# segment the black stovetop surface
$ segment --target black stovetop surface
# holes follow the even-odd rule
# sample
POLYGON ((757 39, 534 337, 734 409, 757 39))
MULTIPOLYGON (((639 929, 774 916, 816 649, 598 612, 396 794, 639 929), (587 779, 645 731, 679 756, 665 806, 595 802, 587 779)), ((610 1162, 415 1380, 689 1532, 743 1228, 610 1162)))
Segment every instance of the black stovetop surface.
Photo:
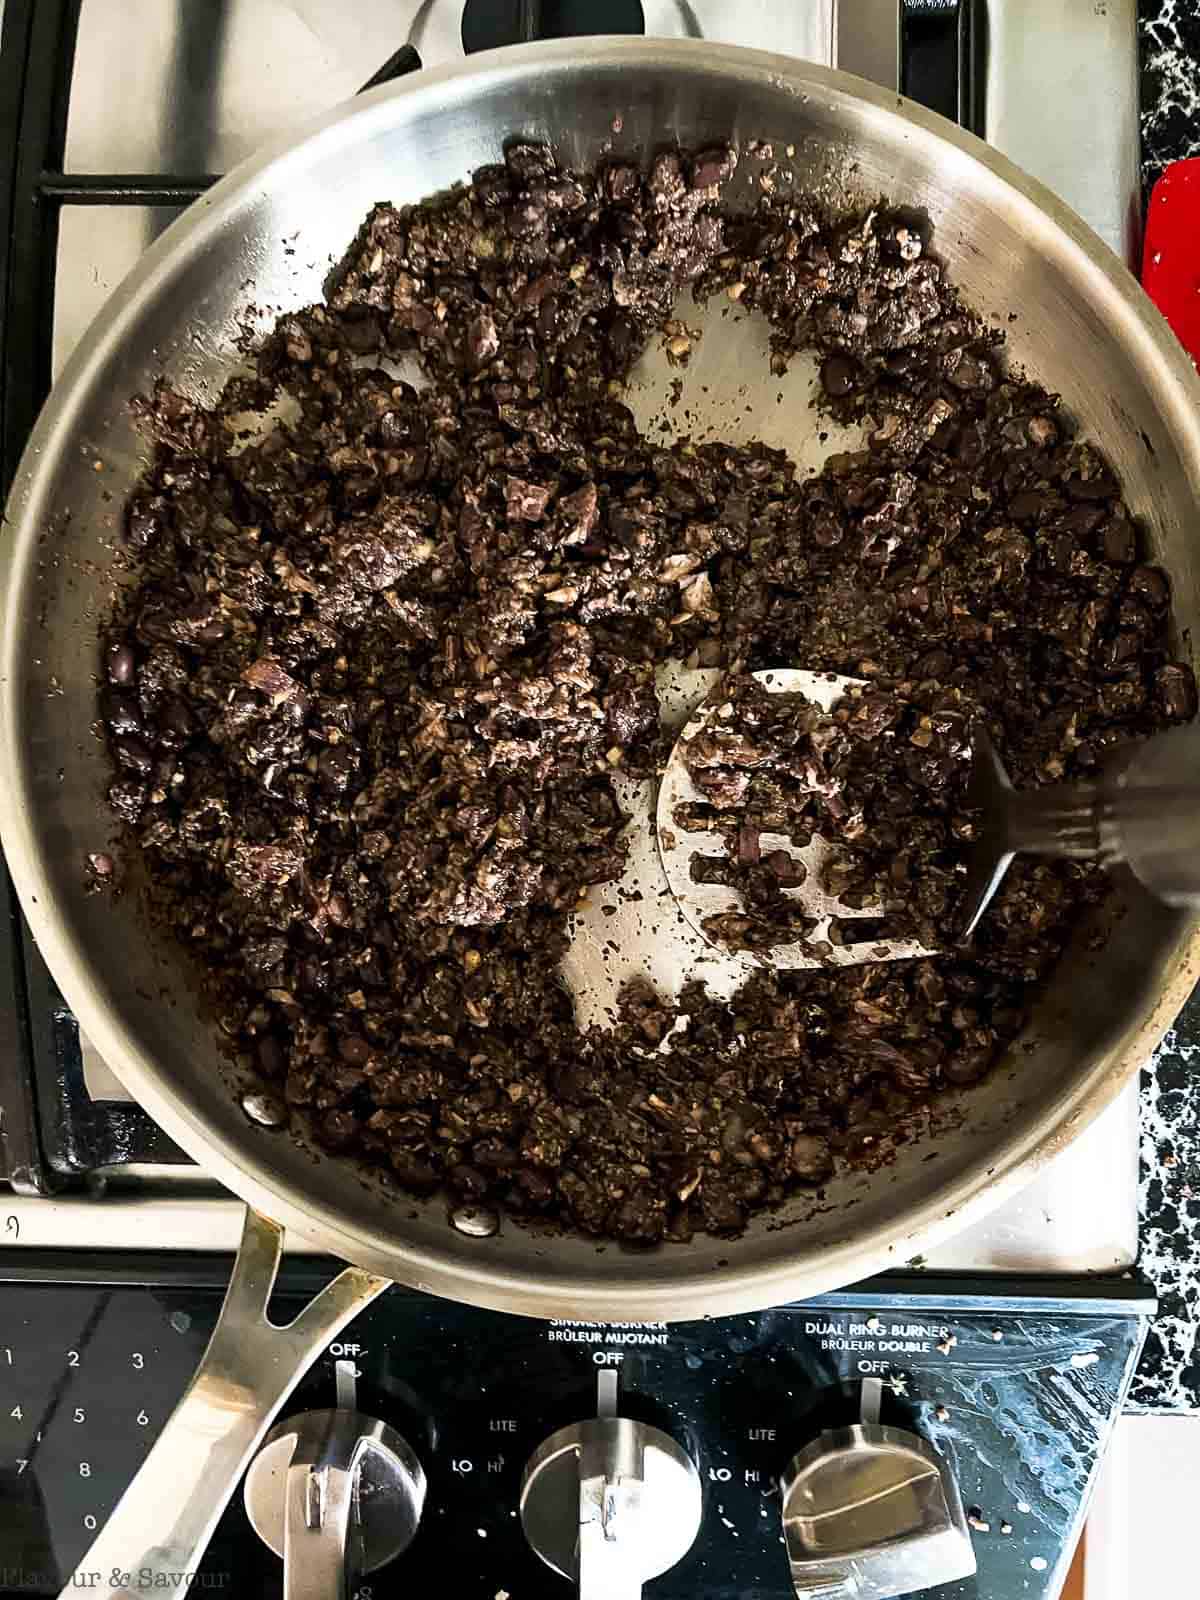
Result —
MULTIPOLYGON (((701 1533, 680 1563, 649 1586, 657 1600, 791 1600, 791 1587, 781 1535, 779 1476, 794 1453, 822 1430, 857 1420, 864 1375, 882 1380, 881 1422, 919 1432, 949 1461, 969 1519, 978 1575, 923 1591, 932 1600, 1050 1600, 1065 1576, 1092 1482, 1131 1375, 1150 1306, 1137 1282, 1091 1282, 1083 1299, 1079 1281, 997 1281, 985 1303, 965 1284, 929 1274, 891 1274, 859 1288, 754 1315, 685 1324, 548 1323, 450 1305, 396 1287, 360 1315, 306 1374, 284 1414, 333 1405, 337 1360, 354 1363, 359 1408, 399 1429, 420 1458, 428 1479, 425 1516, 410 1550, 357 1589, 357 1600, 385 1600, 438 1587, 462 1600, 562 1600, 570 1588, 540 1564, 525 1541, 516 1511, 524 1462, 550 1432, 595 1413, 598 1371, 619 1372, 619 1413, 667 1430, 698 1463, 703 1497, 701 1533)), ((0 1266, 4 1303, 0 1334, 0 1597, 57 1593, 85 1552, 148 1450, 199 1358, 218 1312, 229 1264, 208 1258, 112 1258, 66 1282, 54 1257, 10 1256, 0 1266)), ((236 1493, 188 1591, 279 1597, 281 1565, 257 1540, 236 1493)), ((292 1259, 271 1302, 274 1320, 288 1321, 337 1266, 292 1259)))

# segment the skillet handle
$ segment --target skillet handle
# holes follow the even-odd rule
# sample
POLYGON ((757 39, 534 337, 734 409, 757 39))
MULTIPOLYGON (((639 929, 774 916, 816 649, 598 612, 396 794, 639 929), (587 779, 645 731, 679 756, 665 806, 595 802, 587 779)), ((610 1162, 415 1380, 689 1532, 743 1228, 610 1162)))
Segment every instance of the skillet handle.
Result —
POLYGON ((280 1261, 284 1234, 281 1226, 247 1207, 241 1243, 218 1322, 197 1371, 138 1472, 62 1592, 63 1598, 81 1593, 129 1595, 132 1589, 187 1587, 217 1523, 277 1412, 324 1345, 391 1283, 358 1268, 347 1268, 311 1301, 291 1324, 281 1328, 267 1321, 266 1310, 280 1261), (159 1573, 168 1581, 155 1586, 159 1573))

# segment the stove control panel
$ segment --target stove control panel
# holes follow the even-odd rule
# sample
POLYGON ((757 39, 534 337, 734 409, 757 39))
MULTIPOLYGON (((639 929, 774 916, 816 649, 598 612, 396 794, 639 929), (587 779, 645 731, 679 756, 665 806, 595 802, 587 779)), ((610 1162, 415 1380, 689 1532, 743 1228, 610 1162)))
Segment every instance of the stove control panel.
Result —
MULTIPOLYGON (((653 1600, 757 1600, 902 1594, 935 1582, 929 1600, 1040 1600, 1057 1593, 1084 1498, 1138 1352, 1151 1302, 1127 1280, 1072 1298, 1051 1283, 980 1301, 916 1273, 754 1315, 685 1324, 542 1322, 447 1304, 397 1288, 380 1297, 324 1353, 300 1384, 221 1520, 197 1575, 180 1574, 179 1590, 281 1600, 286 1555, 297 1579, 350 1573, 346 1600, 385 1600, 427 1590, 463 1600, 571 1600, 573 1594, 653 1600)), ((195 1367, 221 1307, 223 1264, 215 1258, 126 1258, 122 1266, 93 1265, 94 1282, 40 1281, 26 1257, 0 1264, 0 1404, 0 1598, 58 1595, 132 1477, 195 1367)), ((285 1263, 270 1311, 286 1323, 335 1268, 296 1258, 285 1263)))

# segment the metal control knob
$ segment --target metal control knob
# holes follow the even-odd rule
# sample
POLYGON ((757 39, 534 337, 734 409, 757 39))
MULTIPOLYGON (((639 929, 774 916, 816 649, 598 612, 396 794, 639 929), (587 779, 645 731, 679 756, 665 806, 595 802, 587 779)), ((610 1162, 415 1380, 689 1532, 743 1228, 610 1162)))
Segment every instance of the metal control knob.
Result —
POLYGON ((697 1466, 688 1453, 663 1431, 616 1415, 616 1373, 601 1373, 598 1417, 557 1430, 538 1447, 525 1467, 520 1494, 520 1514, 525 1535, 536 1553, 556 1572, 577 1584, 580 1600, 638 1600, 644 1583, 673 1567, 693 1544, 701 1522, 701 1483, 697 1466))
POLYGON ((863 1419, 857 1424, 825 1432, 794 1457, 781 1477, 783 1527, 795 1592, 803 1600, 880 1600, 967 1578, 976 1572, 976 1562, 958 1490, 945 1458, 911 1431, 878 1423, 878 1395, 872 1400, 864 1383, 863 1419))
POLYGON ((353 1369, 349 1363, 338 1362, 338 1407, 330 1410, 305 1412, 284 1420, 271 1431, 248 1471, 244 1487, 245 1510, 257 1534, 284 1561, 284 1600, 342 1600, 353 1591, 357 1579, 387 1564, 407 1548, 418 1528, 426 1491, 425 1474, 415 1453, 395 1429, 355 1409, 353 1369))

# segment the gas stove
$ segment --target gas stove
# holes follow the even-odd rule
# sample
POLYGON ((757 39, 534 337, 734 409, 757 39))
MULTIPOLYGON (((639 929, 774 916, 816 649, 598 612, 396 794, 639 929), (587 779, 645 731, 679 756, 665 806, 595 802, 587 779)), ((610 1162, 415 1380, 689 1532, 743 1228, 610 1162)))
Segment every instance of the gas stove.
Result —
MULTIPOLYGON (((788 1595, 791 1536, 781 1517, 799 1444, 826 1429, 881 1424, 916 1432, 951 1464, 988 1596, 1056 1594, 1111 1421, 1120 1407, 1153 1304, 1128 1274, 1137 1256, 1137 1098, 1133 1086, 1018 1198, 938 1250, 921 1268, 803 1306, 683 1329, 552 1328, 390 1292, 315 1366, 294 1407, 333 1407, 354 1365, 360 1405, 407 1432, 426 1467, 429 1507, 409 1554, 356 1591, 361 1600, 438 1572, 473 1596, 569 1593, 519 1538, 522 1467, 544 1433, 587 1413, 597 1371, 621 1369, 622 1409, 673 1436, 703 1480, 702 1529, 696 1544, 651 1594, 788 1595)), ((220 173, 270 139, 372 83, 523 39, 604 31, 702 38, 812 58, 897 88, 977 132, 1057 191, 1127 261, 1136 247, 1139 210, 1136 0, 975 0, 379 0, 347 11, 330 0, 6 0, 0 53, 0 109, 10 170, 0 193, 4 356, 0 440, 7 483, 44 392, 93 316, 151 240, 220 173)), ((75 1565, 183 1387, 213 1325, 243 1208, 186 1158, 132 1100, 78 1027, 15 911, 0 924, 0 1275, 9 1281, 0 1315, 0 1500, 22 1509, 0 1524, 0 1592, 54 1593, 75 1565)), ((229 1592, 276 1592, 279 1570, 237 1503, 222 1524, 205 1571, 227 1575, 229 1592)), ((280 1290, 295 1302, 328 1271, 294 1235, 280 1290)), ((977 1592, 958 1578, 936 1592, 948 1599, 977 1592)))

